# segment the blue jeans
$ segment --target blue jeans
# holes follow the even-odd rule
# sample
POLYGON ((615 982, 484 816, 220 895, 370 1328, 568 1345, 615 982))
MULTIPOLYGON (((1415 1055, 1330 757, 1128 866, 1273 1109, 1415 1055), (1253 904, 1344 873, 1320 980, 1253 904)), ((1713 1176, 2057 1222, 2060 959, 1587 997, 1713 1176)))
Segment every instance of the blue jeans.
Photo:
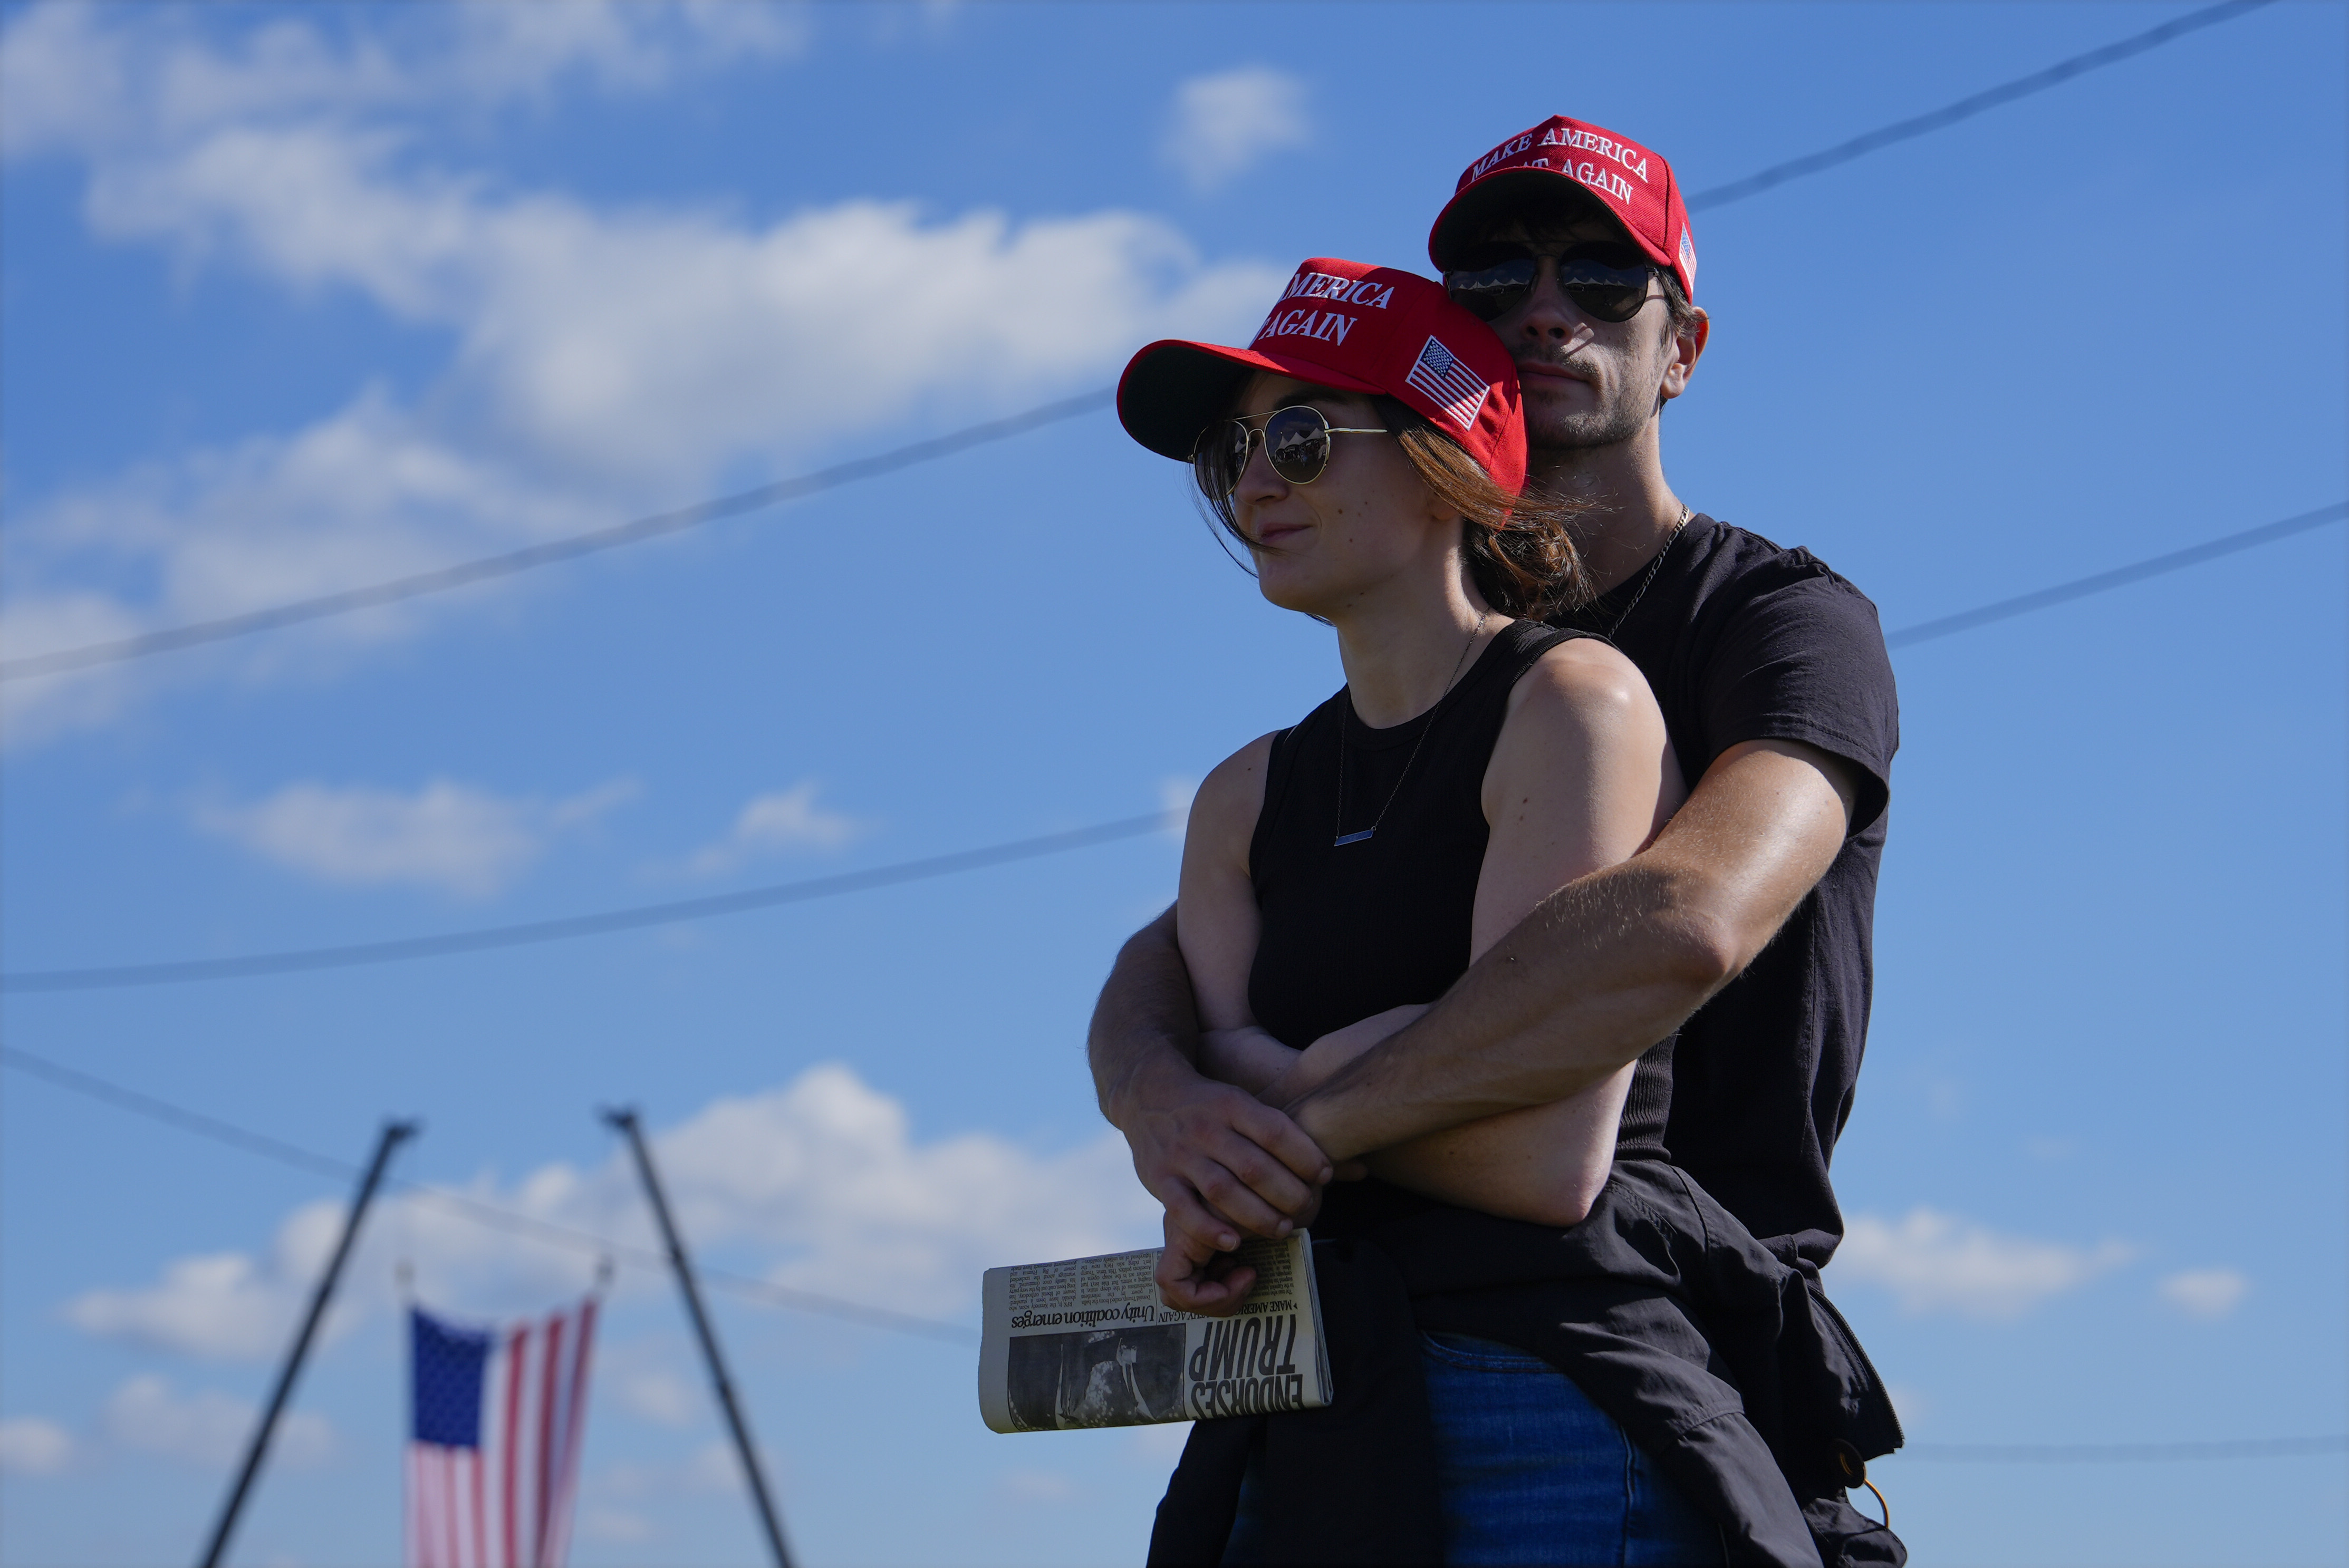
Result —
MULTIPOLYGON (((1550 1365, 1516 1348, 1461 1335, 1423 1335, 1423 1358, 1438 1459, 1445 1563, 1678 1568, 1724 1563, 1724 1545, 1717 1526, 1663 1477, 1617 1425, 1550 1365)), ((1224 1555, 1227 1565, 1261 1562, 1262 1499, 1259 1469, 1252 1463, 1242 1485, 1238 1513, 1224 1555)))

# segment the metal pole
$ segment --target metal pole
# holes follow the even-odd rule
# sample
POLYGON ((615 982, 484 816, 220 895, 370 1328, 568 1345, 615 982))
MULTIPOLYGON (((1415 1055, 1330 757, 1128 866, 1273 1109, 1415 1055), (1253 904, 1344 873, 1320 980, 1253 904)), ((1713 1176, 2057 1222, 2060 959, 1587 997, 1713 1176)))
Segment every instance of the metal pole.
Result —
POLYGON ((728 1422, 777 1568, 791 1568, 791 1561, 768 1487, 711 1325, 707 1316, 682 1240, 673 1220, 634 1109, 604 1110, 604 1119, 627 1139, 709 1370, 715 1391, 728 1422))
POLYGON ((219 1568, 241 1513, 357 1237, 396 1146, 419 1131, 416 1122, 388 1121, 382 1128, 376 1151, 360 1182, 338 1243, 315 1292, 309 1309, 286 1358, 270 1400, 249 1447, 201 1563, 202 1568, 219 1568))

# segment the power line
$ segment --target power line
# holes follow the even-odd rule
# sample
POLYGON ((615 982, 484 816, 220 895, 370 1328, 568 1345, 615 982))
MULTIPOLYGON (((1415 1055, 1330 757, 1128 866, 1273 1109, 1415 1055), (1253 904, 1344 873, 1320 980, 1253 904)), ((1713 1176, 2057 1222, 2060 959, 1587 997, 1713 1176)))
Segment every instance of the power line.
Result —
MULTIPOLYGON (((357 1175, 361 1167, 127 1088, 13 1047, 0 1046, 0 1063, 93 1099, 311 1173, 342 1179, 357 1175)), ((485 1202, 467 1194, 394 1177, 386 1184, 486 1227, 661 1272, 670 1266, 663 1254, 485 1202)), ((967 1326, 789 1287, 702 1264, 697 1271, 705 1282, 735 1295, 771 1305, 965 1346, 977 1343, 978 1335, 967 1326)))
POLYGON ((103 990, 376 965, 550 942, 734 913, 815 900, 1047 856, 1164 830, 1171 816, 1162 811, 973 850, 904 861, 873 869, 688 900, 673 901, 585 915, 512 923, 440 935, 266 953, 225 958, 28 972, 0 975, 0 991, 21 993, 103 990))
MULTIPOLYGON (((1892 1457, 1938 1462, 2043 1463, 2179 1462, 2320 1455, 2349 1450, 2349 1434, 2224 1440, 2108 1444, 2002 1444, 1909 1443, 1892 1457)), ((13 1047, 0 1046, 0 1063, 115 1107, 312 1173, 341 1178, 357 1173, 358 1166, 137 1091, 13 1047)), ((750 1299, 968 1346, 978 1342, 978 1335, 963 1326, 785 1287, 705 1264, 697 1271, 706 1283, 750 1299)), ((660 1253, 494 1205, 465 1194, 400 1179, 388 1183, 478 1223, 659 1271, 667 1266, 660 1253)))
POLYGON ((1940 130, 1986 111, 2048 89, 2086 73, 2124 61, 2193 31, 2224 23, 2267 5, 2271 0, 2227 0, 2114 43, 2068 58, 2036 72, 1964 98, 1936 110, 1884 126, 1823 150, 1774 165, 1756 173, 1684 198, 1691 213, 1741 201, 1785 183, 1841 165, 1894 144, 1940 130))
MULTIPOLYGON (((586 915, 514 923, 431 936, 264 953, 223 958, 0 974, 0 992, 21 994, 107 990, 377 965, 555 941, 742 913, 954 874, 1145 835, 1171 825, 1169 814, 1154 813, 1011 842, 847 873, 684 901, 675 901, 586 915)), ((1901 648, 2103 592, 2308 531, 2349 515, 2349 502, 2339 502, 2199 545, 1887 634, 1887 647, 1901 648)))
POLYGON ((2309 1437, 2254 1439, 2235 1440, 2106 1444, 1992 1444, 1910 1443, 1893 1457, 1930 1461, 1995 1463, 2066 1463, 2171 1462, 2291 1457, 2349 1451, 2349 1433, 2309 1437))
POLYGON ((2304 532, 2349 516, 2349 502, 2336 502, 2296 516, 2128 565, 1887 634, 1887 647, 1895 649, 1951 634, 2166 573, 2304 532))
MULTIPOLYGON (((371 585, 233 615, 68 649, 0 660, 0 681, 53 676, 238 638, 492 580, 687 530, 932 460, 1107 407, 1114 391, 1104 387, 937 438, 732 495, 572 537, 371 585)), ((2188 33, 2229 21, 2271 0, 2229 0, 1945 106, 1685 198, 1691 212, 1727 204, 1940 129, 2160 46, 2188 33)))
POLYGON ((111 641, 0 661, 0 681, 49 676, 159 655, 384 605, 518 573, 677 532, 925 463, 1107 407, 1114 392, 1104 387, 984 424, 731 495, 574 536, 365 587, 306 599, 277 606, 111 641))

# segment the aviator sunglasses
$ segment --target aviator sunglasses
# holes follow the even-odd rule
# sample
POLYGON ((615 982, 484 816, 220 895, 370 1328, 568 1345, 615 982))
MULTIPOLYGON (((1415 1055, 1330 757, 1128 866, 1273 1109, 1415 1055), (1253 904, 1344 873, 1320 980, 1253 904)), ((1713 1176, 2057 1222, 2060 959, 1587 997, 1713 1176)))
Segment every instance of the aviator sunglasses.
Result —
MULTIPOLYGON (((1619 249, 1570 252, 1556 256, 1558 286, 1579 310, 1596 319, 1618 324, 1633 318, 1646 303, 1652 265, 1619 249)), ((1485 321, 1493 321, 1523 303, 1535 290, 1543 256, 1526 246, 1507 243, 1482 248, 1468 256, 1469 265, 1444 273, 1444 284, 1451 299, 1485 321)))
POLYGON ((1310 483, 1324 472, 1331 452, 1330 437, 1337 434, 1389 434, 1384 428, 1333 428, 1317 407, 1298 404, 1268 414, 1218 421, 1203 430, 1195 448, 1193 460, 1197 481, 1204 493, 1218 501, 1235 494, 1257 438, 1262 437, 1270 468, 1281 480, 1292 484, 1310 483), (1257 418, 1265 421, 1260 431, 1253 426, 1257 418))

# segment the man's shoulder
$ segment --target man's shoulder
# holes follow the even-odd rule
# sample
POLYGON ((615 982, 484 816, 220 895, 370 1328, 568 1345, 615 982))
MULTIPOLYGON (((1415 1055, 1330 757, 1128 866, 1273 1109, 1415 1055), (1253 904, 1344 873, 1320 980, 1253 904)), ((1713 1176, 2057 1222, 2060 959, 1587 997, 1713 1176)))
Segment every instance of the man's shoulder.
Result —
POLYGON ((1693 631, 1752 624, 1754 618, 1845 625, 1851 633, 1881 635, 1877 606, 1861 590, 1806 547, 1785 547, 1751 530, 1707 518, 1707 527, 1694 539, 1685 573, 1682 599, 1684 619, 1693 631))
POLYGON ((1695 521, 1709 525, 1695 538, 1690 570, 1701 581, 1707 599, 1724 594, 1740 601, 1799 583, 1814 583, 1835 593, 1849 595, 1874 607, 1864 593, 1806 546, 1785 547, 1754 531, 1702 515, 1695 521))

